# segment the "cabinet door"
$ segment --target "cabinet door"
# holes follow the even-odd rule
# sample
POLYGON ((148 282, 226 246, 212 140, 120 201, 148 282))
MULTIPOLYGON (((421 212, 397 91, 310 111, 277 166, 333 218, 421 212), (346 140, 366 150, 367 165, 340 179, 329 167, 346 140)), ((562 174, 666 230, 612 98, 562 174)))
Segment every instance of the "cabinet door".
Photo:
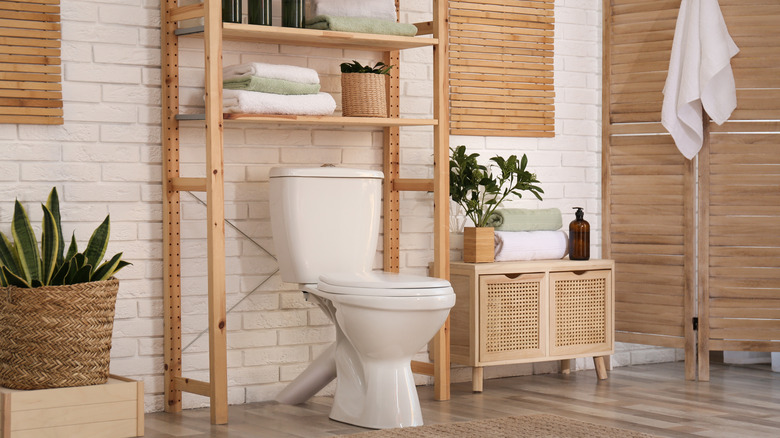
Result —
POLYGON ((612 307, 613 309, 611 269, 575 272, 558 272, 550 273, 550 293, 551 305, 550 328, 550 356, 596 354, 610 354, 613 348, 612 307))
POLYGON ((479 326, 479 363, 543 357, 546 353, 547 325, 546 277, 544 273, 532 273, 512 275, 480 275, 479 300, 480 311, 479 326))

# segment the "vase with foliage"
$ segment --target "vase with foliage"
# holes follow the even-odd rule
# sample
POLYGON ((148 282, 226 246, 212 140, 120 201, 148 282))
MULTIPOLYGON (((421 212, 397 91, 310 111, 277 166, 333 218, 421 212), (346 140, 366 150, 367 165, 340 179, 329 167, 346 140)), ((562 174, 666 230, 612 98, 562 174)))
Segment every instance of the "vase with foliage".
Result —
POLYGON ((494 258, 493 228, 487 226, 488 219, 504 200, 512 196, 522 198, 522 192, 531 192, 538 200, 542 200, 542 190, 535 174, 527 170, 528 159, 525 153, 519 160, 515 154, 505 159, 498 155, 490 158, 488 166, 478 163, 479 154, 475 153, 468 154, 464 144, 450 149, 449 176, 450 196, 453 201, 465 210, 465 215, 473 222, 474 227, 464 227, 464 261, 476 263, 481 262, 492 262, 494 258))
POLYGON ((50 193, 46 204, 42 204, 42 215, 40 246, 26 211, 20 202, 16 199, 11 226, 11 238, 0 231, 0 381, 0 385, 16 389, 37 389, 106 383, 108 376, 115 303, 119 281, 112 275, 130 263, 122 260, 122 252, 104 260, 110 233, 109 216, 95 229, 83 251, 79 251, 74 232, 66 251, 62 230, 58 195, 55 187, 50 193))
POLYGON ((387 102, 387 79, 393 66, 378 62, 373 66, 365 65, 353 60, 350 64, 346 62, 341 64, 342 104, 342 114, 346 117, 387 117, 388 113, 387 102))

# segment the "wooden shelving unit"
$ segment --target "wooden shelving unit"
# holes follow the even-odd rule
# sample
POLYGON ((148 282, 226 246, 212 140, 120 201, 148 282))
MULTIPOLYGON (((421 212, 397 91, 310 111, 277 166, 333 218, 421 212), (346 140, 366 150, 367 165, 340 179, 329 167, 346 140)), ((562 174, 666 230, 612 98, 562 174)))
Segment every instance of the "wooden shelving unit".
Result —
MULTIPOLYGON (((400 229, 399 195, 401 191, 434 191, 434 256, 432 276, 446 279, 449 275, 448 141, 449 131, 447 95, 447 1, 433 0, 433 21, 417 24, 419 36, 407 37, 221 23, 221 3, 215 0, 205 0, 199 4, 179 6, 178 0, 166 0, 161 3, 162 29, 162 67, 163 195, 164 256, 165 384, 166 412, 181 411, 182 391, 210 397, 211 423, 222 424, 227 422, 227 400, 224 179, 223 158, 223 123, 239 123, 384 127, 384 270, 394 272, 399 271, 400 229), (433 47, 433 81, 434 113, 432 119, 404 119, 399 114, 399 79, 395 68, 388 87, 389 118, 369 118, 222 114, 222 41, 247 41, 276 44, 380 51, 385 63, 399 64, 399 50, 421 47, 433 47), (208 383, 182 377, 181 314, 181 298, 180 191, 205 191, 207 200, 209 344, 210 371, 208 383), (193 31, 179 26, 184 20, 203 19, 203 26, 196 30, 204 41, 205 81, 205 115, 179 115, 179 85, 178 38, 193 31), (400 177, 400 126, 431 126, 433 130, 434 176, 430 179, 404 179, 400 177), (183 178, 179 171, 179 120, 199 119, 204 121, 206 130, 206 165, 204 178, 183 178)), ((449 400, 449 320, 431 343, 433 363, 413 363, 413 372, 434 375, 436 400, 449 400)))

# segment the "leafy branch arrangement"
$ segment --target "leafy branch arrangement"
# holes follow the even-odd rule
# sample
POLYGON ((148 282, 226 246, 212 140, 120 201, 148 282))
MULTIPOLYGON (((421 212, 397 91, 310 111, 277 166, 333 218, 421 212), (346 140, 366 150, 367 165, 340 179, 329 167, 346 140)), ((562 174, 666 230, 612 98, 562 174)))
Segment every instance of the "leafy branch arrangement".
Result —
POLYGON ((498 156, 490 158, 491 163, 490 167, 478 164, 477 159, 479 154, 475 153, 467 155, 465 146, 461 145, 450 149, 451 154, 449 165, 450 189, 450 198, 465 209, 467 218, 471 219, 476 227, 485 227, 488 219, 495 210, 508 196, 513 195, 522 198, 522 191, 530 191, 537 199, 542 200, 541 193, 545 193, 538 185, 536 175, 526 170, 528 160, 525 153, 519 161, 516 155, 511 155, 508 159, 498 156), (493 175, 492 171, 496 166, 500 172, 497 176, 493 175))
POLYGON ((34 231, 24 208, 17 199, 15 203, 11 231, 14 242, 10 241, 5 234, 0 232, 0 283, 3 287, 11 285, 23 288, 32 288, 51 285, 66 285, 105 280, 130 263, 121 260, 122 253, 115 254, 110 260, 102 262, 107 248, 110 230, 109 215, 93 233, 84 251, 79 253, 74 233, 66 253, 62 232, 57 191, 53 188, 45 205, 41 204, 43 211, 40 252, 34 231))
POLYGON ((346 62, 340 64, 342 74, 343 73, 368 73, 389 75, 390 70, 393 68, 393 65, 387 65, 382 62, 378 62, 372 67, 367 64, 365 66, 361 65, 358 61, 353 60, 351 64, 346 62))

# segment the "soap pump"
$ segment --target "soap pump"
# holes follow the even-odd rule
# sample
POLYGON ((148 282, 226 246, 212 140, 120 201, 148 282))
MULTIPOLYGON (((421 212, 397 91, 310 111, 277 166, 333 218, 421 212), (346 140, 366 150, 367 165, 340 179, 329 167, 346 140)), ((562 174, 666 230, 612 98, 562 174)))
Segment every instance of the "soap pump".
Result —
POLYGON ((590 254, 590 225, 584 218, 584 213, 582 207, 574 207, 575 211, 575 220, 569 224, 569 256, 570 260, 589 260, 590 254))

